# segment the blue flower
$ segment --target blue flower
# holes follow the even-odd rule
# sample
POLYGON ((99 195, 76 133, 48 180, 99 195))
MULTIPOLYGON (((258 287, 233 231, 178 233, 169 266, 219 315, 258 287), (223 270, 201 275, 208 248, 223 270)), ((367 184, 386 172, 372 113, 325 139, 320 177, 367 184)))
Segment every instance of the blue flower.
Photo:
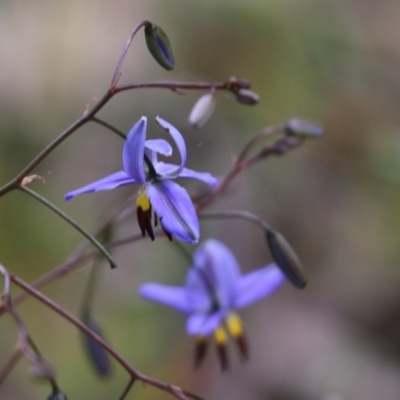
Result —
POLYGON ((170 286, 154 283, 143 284, 140 288, 140 294, 143 298, 172 307, 188 316, 186 327, 188 334, 196 336, 197 344, 195 359, 196 367, 201 362, 206 352, 206 337, 213 335, 216 342, 222 369, 228 369, 228 360, 226 350, 228 336, 225 328, 237 342, 242 360, 247 359, 248 351, 241 320, 234 310, 244 308, 274 292, 285 280, 284 275, 275 263, 241 276, 239 266, 232 252, 222 243, 214 239, 210 239, 201 244, 194 253, 192 266, 187 275, 185 286, 181 287, 170 286))
POLYGON ((173 181, 178 178, 191 178, 203 181, 213 186, 217 184, 218 180, 208 173, 198 172, 185 168, 186 160, 186 148, 184 140, 179 131, 166 121, 157 116, 156 120, 172 137, 180 154, 181 160, 181 165, 168 164, 158 160, 158 154, 165 156, 172 156, 172 147, 168 142, 162 139, 146 140, 146 129, 147 121, 146 117, 142 117, 131 129, 125 142, 123 149, 122 160, 124 169, 76 190, 70 192, 65 195, 65 199, 69 200, 80 194, 105 190, 110 190, 120 186, 138 183, 142 185, 138 193, 137 202, 137 211, 138 221, 144 237, 146 231, 153 241, 154 237, 152 222, 152 208, 155 213, 155 226, 159 217, 162 227, 170 239, 172 235, 184 242, 197 243, 199 239, 199 224, 197 215, 191 199, 186 190, 173 181))

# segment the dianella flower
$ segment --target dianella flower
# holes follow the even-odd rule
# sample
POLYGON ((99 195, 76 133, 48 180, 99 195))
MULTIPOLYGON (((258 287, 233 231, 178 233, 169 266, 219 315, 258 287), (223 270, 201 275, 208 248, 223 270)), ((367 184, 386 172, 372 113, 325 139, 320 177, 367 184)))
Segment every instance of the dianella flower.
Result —
POLYGON ((141 286, 139 292, 143 298, 169 306, 187 315, 186 329, 188 334, 196 337, 195 366, 197 367, 204 358, 207 348, 207 338, 212 335, 216 343, 217 352, 222 370, 229 369, 227 350, 228 334, 236 341, 242 361, 248 358, 248 349, 241 320, 235 310, 246 307, 259 300, 270 295, 285 281, 284 275, 276 265, 272 264, 241 276, 240 269, 235 257, 228 247, 216 240, 210 239, 201 244, 194 253, 192 266, 187 275, 186 283, 183 287, 169 286, 156 283, 146 283, 141 286))
POLYGON ((154 235, 152 221, 152 210, 154 210, 154 225, 156 226, 158 217, 162 227, 170 239, 174 237, 186 242, 195 243, 199 241, 199 224, 197 215, 191 199, 186 190, 173 181, 178 178, 188 178, 197 179, 213 186, 217 185, 217 179, 208 173, 198 172, 185 168, 187 154, 184 139, 178 130, 166 121, 157 116, 156 120, 172 137, 180 154, 182 164, 178 165, 166 163, 158 160, 158 155, 171 156, 173 147, 163 139, 146 140, 146 129, 147 121, 146 117, 142 117, 131 129, 124 144, 122 156, 123 170, 112 174, 106 177, 66 194, 64 199, 69 200, 78 195, 86 193, 112 189, 131 184, 141 184, 137 198, 137 215, 140 228, 143 236, 147 233, 154 241, 154 235))

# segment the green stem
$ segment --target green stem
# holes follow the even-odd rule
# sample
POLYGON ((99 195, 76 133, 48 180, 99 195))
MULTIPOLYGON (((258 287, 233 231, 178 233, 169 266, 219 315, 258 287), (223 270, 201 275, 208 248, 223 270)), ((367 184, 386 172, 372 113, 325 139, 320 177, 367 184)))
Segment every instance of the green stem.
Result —
POLYGON ((96 238, 89 233, 76 222, 65 213, 46 199, 34 191, 25 186, 18 186, 19 189, 28 194, 34 198, 53 211, 63 219, 76 229, 92 243, 103 255, 108 261, 111 267, 116 269, 117 265, 114 261, 111 256, 103 246, 98 242, 96 238))

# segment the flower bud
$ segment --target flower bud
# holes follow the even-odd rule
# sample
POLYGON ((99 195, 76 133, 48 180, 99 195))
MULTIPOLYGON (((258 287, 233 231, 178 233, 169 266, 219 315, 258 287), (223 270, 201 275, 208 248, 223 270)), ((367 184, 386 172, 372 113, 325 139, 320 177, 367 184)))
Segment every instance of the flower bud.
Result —
POLYGON ((291 283, 298 288, 305 288, 307 281, 303 268, 299 259, 294 251, 283 235, 269 228, 266 232, 267 241, 274 260, 291 283))
POLYGON ((317 138, 323 136, 324 132, 323 128, 318 124, 314 122, 307 120, 299 118, 293 118, 285 123, 285 131, 287 135, 294 135, 306 138, 309 137, 317 138))
POLYGON ((159 65, 168 70, 172 70, 174 67, 174 58, 172 53, 172 49, 168 38, 164 31, 156 25, 151 23, 149 23, 144 27, 146 43, 149 50, 152 55, 159 65))
MULTIPOLYGON (((84 334, 84 345, 87 351, 87 353, 92 364, 98 374, 103 377, 109 376, 111 372, 111 366, 110 361, 106 352, 103 347, 102 347, 90 337, 84 334)), ((83 323, 90 329, 98 335, 103 338, 101 330, 99 326, 90 312, 91 311, 86 310, 83 314, 82 319, 83 323)))
POLYGON ((239 103, 249 105, 254 105, 258 103, 260 99, 259 95, 256 93, 250 90, 246 89, 239 89, 236 94, 236 99, 239 103))
POLYGON ((203 127, 210 118, 214 112, 216 104, 215 96, 211 93, 207 93, 198 99, 191 111, 189 118, 189 122, 192 127, 196 129, 203 127))

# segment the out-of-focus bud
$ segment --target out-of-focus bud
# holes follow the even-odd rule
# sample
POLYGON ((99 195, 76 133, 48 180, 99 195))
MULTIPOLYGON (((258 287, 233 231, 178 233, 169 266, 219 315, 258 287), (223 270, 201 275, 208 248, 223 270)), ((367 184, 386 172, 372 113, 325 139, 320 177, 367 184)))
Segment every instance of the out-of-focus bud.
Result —
POLYGON ((167 36, 164 31, 155 24, 151 23, 147 23, 144 29, 146 42, 149 51, 157 62, 164 68, 171 71, 174 67, 174 59, 170 42, 167 36))
POLYGON ((207 93, 198 99, 193 108, 189 116, 189 122, 192 127, 196 129, 203 127, 213 114, 215 109, 216 103, 215 95, 212 93, 207 93))
POLYGON ((299 259, 294 251, 282 234, 271 229, 266 230, 266 236, 268 244, 274 260, 291 283, 298 288, 305 288, 307 281, 303 268, 299 259))
POLYGON ((52 393, 47 399, 48 400, 68 400, 66 394, 60 391, 56 393, 52 393))
POLYGON ((260 98, 258 94, 250 90, 246 89, 239 89, 236 93, 236 99, 239 103, 249 105, 253 105, 257 104, 260 100, 260 98))
POLYGON ((249 80, 235 77, 231 77, 228 82, 229 84, 228 89, 233 91, 234 92, 238 91, 240 89, 250 89, 251 85, 250 81, 249 80))
MULTIPOLYGON (((84 345, 87 351, 87 353, 92 364, 96 371, 100 376, 105 377, 109 376, 111 372, 111 366, 110 361, 108 355, 104 349, 100 345, 87 335, 84 335, 84 345)), ((98 335, 103 338, 101 330, 99 326, 90 312, 91 311, 85 310, 82 315, 82 320, 85 325, 94 332, 98 335)))
POLYGON ((315 122, 299 118, 293 118, 285 123, 285 131, 287 135, 293 135, 302 137, 306 138, 310 137, 311 138, 317 138, 321 137, 324 133, 323 127, 315 122))

